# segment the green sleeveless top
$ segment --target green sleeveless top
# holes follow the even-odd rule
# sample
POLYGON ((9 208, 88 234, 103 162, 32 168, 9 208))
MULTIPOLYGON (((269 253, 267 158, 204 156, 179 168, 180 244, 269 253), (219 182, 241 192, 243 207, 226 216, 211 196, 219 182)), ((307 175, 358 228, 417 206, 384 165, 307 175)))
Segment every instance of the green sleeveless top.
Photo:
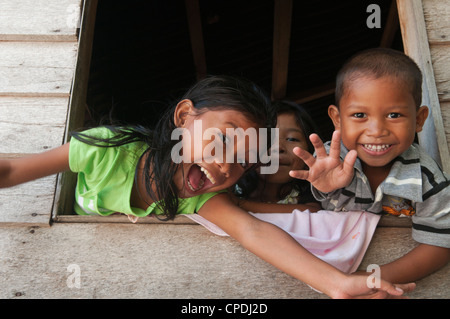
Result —
MULTIPOLYGON (((143 142, 136 142, 117 147, 102 147, 92 146, 73 138, 70 142, 69 155, 69 164, 71 171, 78 173, 75 194, 75 213, 82 215, 98 214, 105 216, 118 212, 133 216, 142 217, 151 214, 163 214, 155 201, 145 210, 130 206, 130 198, 135 176, 135 172, 139 159, 147 147, 143 142)), ((178 214, 192 214, 197 212, 205 202, 218 193, 209 193, 187 198, 179 198, 178 214)), ((90 136, 105 138, 113 137, 114 133, 107 128, 99 127, 83 132, 90 136)))

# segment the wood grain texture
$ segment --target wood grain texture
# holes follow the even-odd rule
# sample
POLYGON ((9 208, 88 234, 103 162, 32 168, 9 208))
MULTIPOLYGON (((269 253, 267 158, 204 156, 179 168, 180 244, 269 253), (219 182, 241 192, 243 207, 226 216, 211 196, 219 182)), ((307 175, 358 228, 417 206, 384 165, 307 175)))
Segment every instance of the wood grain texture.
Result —
POLYGON ((77 52, 77 43, 67 42, 0 42, 0 96, 42 96, 69 97, 74 73, 77 52))
POLYGON ((79 25, 80 10, 81 0, 0 0, 0 41, 77 41, 77 29, 79 25))
POLYGON ((16 154, 39 153, 58 146, 62 144, 65 129, 68 104, 68 98, 44 97, 0 97, 0 154, 16 154))

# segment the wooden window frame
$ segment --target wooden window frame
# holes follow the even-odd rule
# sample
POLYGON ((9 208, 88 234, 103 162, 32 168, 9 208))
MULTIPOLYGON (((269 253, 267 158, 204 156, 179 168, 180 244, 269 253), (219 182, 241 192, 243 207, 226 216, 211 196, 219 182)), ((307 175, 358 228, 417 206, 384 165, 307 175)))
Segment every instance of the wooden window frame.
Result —
MULTIPOLYGON (((450 158, 432 66, 423 9, 421 0, 395 0, 390 10, 385 31, 379 46, 389 46, 392 41, 399 20, 401 29, 405 52, 414 59, 422 70, 424 75, 423 88, 423 104, 429 106, 432 120, 428 122, 425 129, 419 136, 419 140, 431 155, 440 162, 446 171, 450 172, 450 158)), ((78 57, 71 95, 64 142, 69 141, 68 131, 83 126, 85 105, 96 14, 98 0, 84 0, 80 32, 78 57)), ((292 0, 285 1, 275 0, 274 15, 273 67, 272 80, 272 97, 278 99, 285 97, 286 93, 292 4, 292 0)), ((99 216, 83 216, 73 215, 74 189, 76 182, 76 174, 68 172, 63 174, 59 174, 55 194, 52 215, 52 220, 58 222, 129 222, 126 216, 110 216, 106 218, 99 216)), ((185 0, 191 41, 198 44, 192 46, 194 62, 199 80, 206 75, 206 66, 201 26, 198 22, 199 18, 199 0, 185 0)), ((326 85, 318 92, 311 92, 308 96, 298 97, 302 102, 310 96, 316 97, 324 93, 328 94, 334 92, 334 86, 326 85)), ((148 223, 160 222, 155 218, 147 218, 139 222, 148 223)), ((185 219, 181 222, 176 219, 172 223, 192 223, 185 219)))

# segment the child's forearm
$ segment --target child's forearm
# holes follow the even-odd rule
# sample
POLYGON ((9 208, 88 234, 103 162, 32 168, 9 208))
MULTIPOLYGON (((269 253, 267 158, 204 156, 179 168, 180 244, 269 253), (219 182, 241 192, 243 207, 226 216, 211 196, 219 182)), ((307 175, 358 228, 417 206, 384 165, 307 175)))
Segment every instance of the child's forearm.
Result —
POLYGON ((238 241, 247 249, 279 269, 333 298, 376 298, 397 297, 406 292, 412 291, 416 285, 412 283, 407 283, 403 285, 394 285, 382 279, 380 283, 379 289, 375 291, 367 286, 367 276, 348 275, 321 260, 302 247, 286 233, 277 227, 269 223, 259 222, 256 230, 246 232, 244 237, 238 235, 238 241))
POLYGON ((346 275, 335 268, 319 259, 302 247, 286 233, 272 224, 260 222, 257 229, 247 231, 244 236, 237 236, 241 245, 261 258, 286 273, 333 297, 340 287, 340 283, 344 282, 346 275))
MULTIPOLYGON (((316 257, 300 245, 290 236, 281 229, 272 224, 264 222, 249 214, 235 205, 226 194, 218 194, 206 202, 197 213, 222 229, 247 249, 259 257, 288 274, 306 283, 331 297, 340 298, 347 298, 374 293, 372 289, 366 285, 367 276, 354 276, 347 275, 316 257)), ((377 293, 395 295, 403 294, 395 286, 381 279, 381 286, 377 293)), ((415 289, 413 284, 401 286, 405 292, 415 289)))
POLYGON ((222 229, 247 249, 256 255, 290 275, 309 284, 315 288, 329 295, 334 293, 332 286, 336 282, 346 277, 346 275, 330 265, 327 264, 316 257, 306 250, 284 231, 272 224, 264 222, 252 216, 232 203, 229 197, 225 194, 218 194, 206 202, 199 211, 198 213, 222 229))
POLYGON ((417 280, 423 278, 443 267, 450 261, 450 248, 446 248, 422 244, 421 244, 409 252, 409 253, 390 263, 380 267, 380 274, 383 279, 393 282, 403 283, 417 280))
POLYGON ((0 188, 9 186, 10 181, 9 183, 9 179, 11 168, 11 164, 9 160, 0 160, 0 188))
POLYGON ((43 153, 30 155, 19 158, 0 160, 0 188, 13 186, 50 175, 69 170, 69 162, 68 158, 69 148, 69 143, 43 153))

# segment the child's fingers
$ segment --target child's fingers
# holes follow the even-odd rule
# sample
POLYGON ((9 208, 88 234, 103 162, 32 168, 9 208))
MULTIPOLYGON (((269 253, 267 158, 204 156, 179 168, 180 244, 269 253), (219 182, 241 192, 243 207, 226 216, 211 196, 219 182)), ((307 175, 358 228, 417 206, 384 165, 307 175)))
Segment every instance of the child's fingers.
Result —
POLYGON ((290 176, 294 178, 300 179, 307 180, 309 176, 309 171, 305 170, 291 170, 289 173, 290 176))
POLYGON ((344 160, 343 166, 343 170, 345 174, 349 176, 352 175, 353 175, 354 169, 354 165, 356 161, 357 156, 357 152, 354 150, 350 150, 346 156, 344 160))
POLYGON ((361 299, 406 299, 409 298, 403 294, 412 291, 415 287, 415 283, 401 284, 392 284, 384 280, 380 280, 380 288, 374 288, 370 293, 357 296, 354 298, 361 299))
POLYGON ((299 147, 295 147, 293 150, 294 154, 304 161, 304 163, 309 167, 311 167, 315 162, 315 157, 312 155, 307 151, 299 147))
POLYGON ((315 150, 316 156, 318 158, 327 157, 328 155, 326 151, 322 141, 318 135, 314 133, 310 135, 310 140, 315 150))
POLYGON ((414 290, 416 285, 414 284, 416 283, 400 284, 392 284, 383 280, 381 280, 381 286, 379 289, 389 294, 390 296, 397 297, 403 296, 404 293, 410 292, 414 290))
POLYGON ((334 131, 332 137, 329 153, 330 157, 334 158, 339 159, 340 153, 340 131, 334 131))
POLYGON ((406 284, 395 284, 396 290, 399 290, 396 288, 400 288, 403 292, 403 293, 407 293, 413 291, 415 289, 416 285, 415 283, 408 283, 406 284))

